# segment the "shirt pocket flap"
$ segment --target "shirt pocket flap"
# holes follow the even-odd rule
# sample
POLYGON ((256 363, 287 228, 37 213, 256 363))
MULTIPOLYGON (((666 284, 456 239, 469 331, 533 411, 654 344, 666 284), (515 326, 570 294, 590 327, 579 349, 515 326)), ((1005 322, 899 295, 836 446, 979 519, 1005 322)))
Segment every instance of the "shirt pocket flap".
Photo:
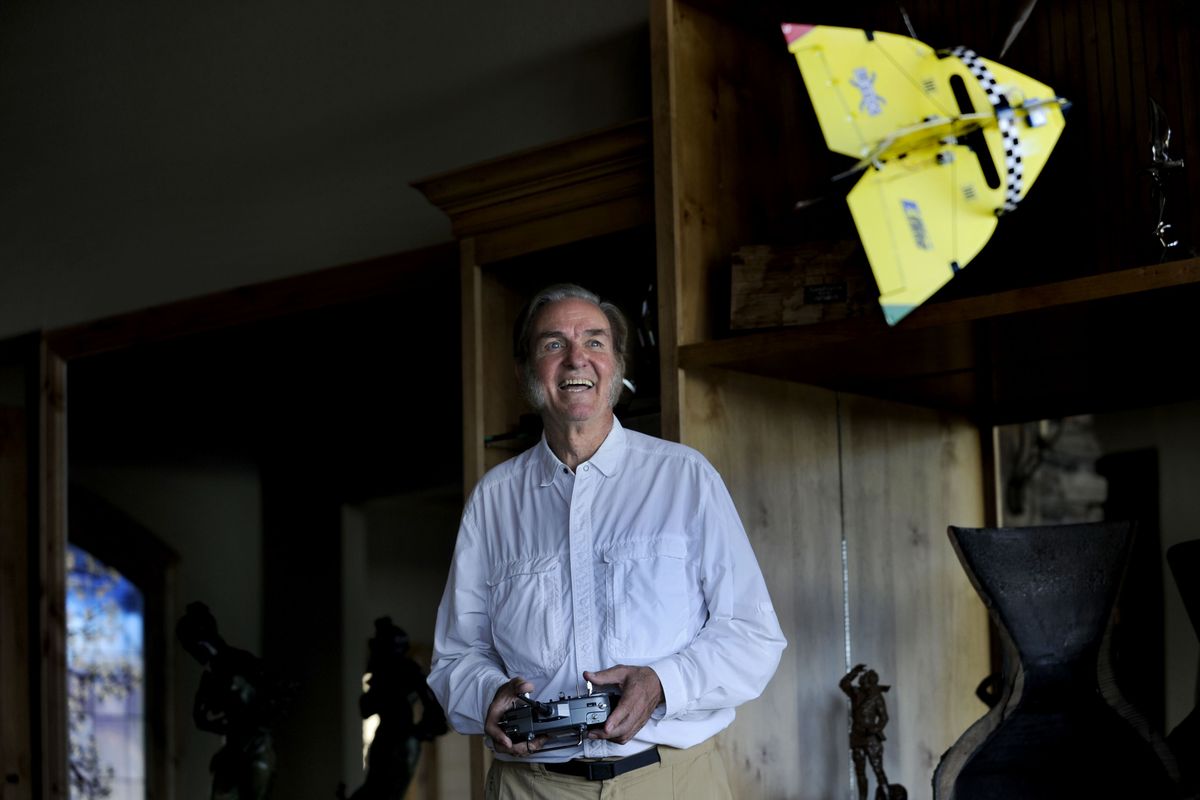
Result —
POLYGON ((604 562, 611 564, 632 560, 651 559, 661 557, 687 559, 687 542, 683 536, 665 535, 653 538, 638 539, 617 543, 604 550, 601 555, 604 562))
POLYGON ((506 581, 523 575, 534 576, 559 570, 560 559, 556 556, 546 556, 530 559, 521 559, 502 563, 493 567, 487 579, 487 585, 493 588, 506 581))

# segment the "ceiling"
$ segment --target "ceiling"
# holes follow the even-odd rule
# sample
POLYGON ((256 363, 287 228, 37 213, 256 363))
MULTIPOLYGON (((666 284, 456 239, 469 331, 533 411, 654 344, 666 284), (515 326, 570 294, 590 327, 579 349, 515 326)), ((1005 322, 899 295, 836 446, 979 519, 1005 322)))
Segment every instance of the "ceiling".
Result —
POLYGON ((561 3, 533 0, 510 3, 358 0, 354 2, 230 0, 187 4, 111 0, 102 4, 20 0, 0 4, 0 337, 38 328, 50 328, 449 240, 446 219, 408 185, 416 178, 648 114, 647 3, 643 0, 561 3))

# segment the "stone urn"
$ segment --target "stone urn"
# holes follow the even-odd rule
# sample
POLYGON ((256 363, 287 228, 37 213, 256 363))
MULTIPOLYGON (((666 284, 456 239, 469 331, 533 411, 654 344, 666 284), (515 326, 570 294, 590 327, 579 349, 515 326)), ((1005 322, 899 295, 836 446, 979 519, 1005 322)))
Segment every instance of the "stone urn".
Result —
POLYGON ((935 800, 1061 800, 1065 798, 1182 798, 1174 761, 1161 736, 1154 735, 1137 712, 1121 699, 1108 675, 1105 639, 1134 535, 1132 523, 1091 523, 1087 524, 985 529, 949 528, 949 537, 967 574, 989 610, 1004 648, 1004 670, 998 702, 944 754, 933 776, 935 800))
MULTIPOLYGON (((1179 543, 1167 549, 1166 557, 1192 626, 1200 636, 1200 539, 1179 543)), ((1185 785, 1191 793, 1200 794, 1200 706, 1196 706, 1168 735, 1167 741, 1178 763, 1185 785)))

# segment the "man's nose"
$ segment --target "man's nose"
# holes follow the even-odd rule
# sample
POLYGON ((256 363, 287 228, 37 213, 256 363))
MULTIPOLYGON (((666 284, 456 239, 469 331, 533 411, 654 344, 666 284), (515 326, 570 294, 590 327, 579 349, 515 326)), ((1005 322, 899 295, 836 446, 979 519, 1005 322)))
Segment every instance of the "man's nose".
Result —
POLYGON ((569 342, 567 345, 566 363, 571 366, 581 366, 585 361, 584 349, 581 343, 575 342, 569 342))

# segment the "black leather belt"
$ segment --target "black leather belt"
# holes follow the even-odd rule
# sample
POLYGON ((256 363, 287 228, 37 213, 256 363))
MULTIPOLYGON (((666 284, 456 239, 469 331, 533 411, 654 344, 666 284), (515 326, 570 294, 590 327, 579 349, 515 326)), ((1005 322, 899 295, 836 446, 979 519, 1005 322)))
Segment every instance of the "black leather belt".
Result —
POLYGON ((620 775, 661 761, 656 747, 652 747, 644 751, 621 759, 604 761, 592 761, 574 760, 557 763, 547 763, 542 765, 547 771, 579 777, 592 781, 610 780, 620 775))

